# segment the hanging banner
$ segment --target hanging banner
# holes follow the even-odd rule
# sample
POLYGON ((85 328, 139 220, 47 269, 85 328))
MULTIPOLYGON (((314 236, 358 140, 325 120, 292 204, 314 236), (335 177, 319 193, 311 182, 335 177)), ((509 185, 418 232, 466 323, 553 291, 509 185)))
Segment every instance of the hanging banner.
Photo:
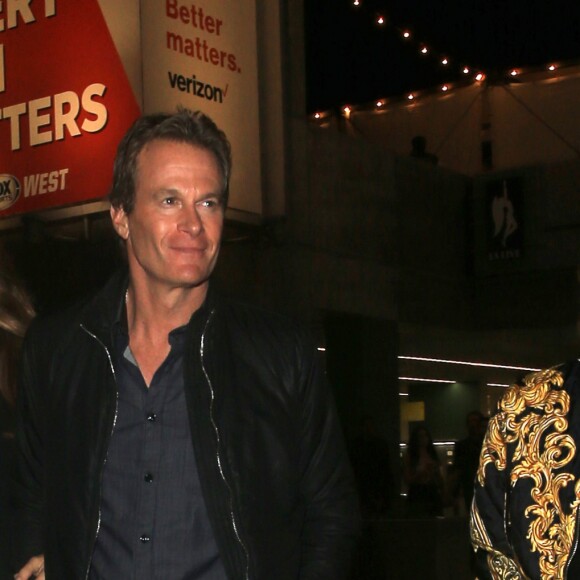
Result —
POLYGON ((523 178, 515 177, 494 180, 486 183, 487 246, 488 257, 489 261, 518 259, 522 257, 523 249, 523 213, 522 209, 523 185, 523 178))
MULTIPOLYGON (((110 187, 113 161, 118 143, 130 124, 143 112, 175 111, 178 106, 201 111, 211 116, 231 141, 234 161, 229 206, 241 216, 262 216, 262 150, 260 118, 256 0, 69 0, 1 0, 0 5, 0 218, 103 199, 110 187)), ((279 59, 267 66, 279 69, 279 59)))
MULTIPOLYGON (((0 217, 71 205, 104 197, 110 185, 113 159, 118 142, 130 124, 141 112, 121 59, 97 0, 38 0, 31 2, 4 0, 0 5, 0 217)), ((115 18, 124 21, 125 2, 117 4, 115 18)), ((126 29, 126 34, 133 35, 132 43, 138 43, 138 28, 126 29)))
POLYGON ((230 207, 241 211, 260 214, 262 210, 260 136, 257 41, 255 0, 197 0, 193 2, 185 0, 141 0, 144 95, 144 111, 151 112, 174 110, 179 106, 202 111, 212 117, 228 137, 232 145, 234 164, 230 189, 230 207))

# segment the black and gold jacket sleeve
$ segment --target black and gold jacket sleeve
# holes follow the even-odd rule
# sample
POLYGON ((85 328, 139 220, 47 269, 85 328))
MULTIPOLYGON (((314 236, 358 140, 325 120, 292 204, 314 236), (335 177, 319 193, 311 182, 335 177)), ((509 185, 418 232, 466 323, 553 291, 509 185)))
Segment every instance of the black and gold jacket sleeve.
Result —
POLYGON ((580 501, 580 460, 577 449, 580 430, 579 366, 577 362, 528 375, 522 382, 509 388, 498 404, 498 412, 491 420, 483 443, 471 512, 471 541, 477 555, 478 579, 554 579, 575 578, 579 558, 574 558, 578 540, 577 520, 580 501))

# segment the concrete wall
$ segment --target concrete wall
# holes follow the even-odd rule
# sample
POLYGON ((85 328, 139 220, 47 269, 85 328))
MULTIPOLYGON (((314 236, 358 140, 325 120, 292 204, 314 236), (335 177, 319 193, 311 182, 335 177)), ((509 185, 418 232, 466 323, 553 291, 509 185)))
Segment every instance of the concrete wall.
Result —
POLYGON ((397 235, 399 279, 398 292, 399 322, 404 323, 417 323, 447 327, 468 327, 471 323, 471 286, 467 274, 469 249, 466 225, 468 213, 467 201, 470 189, 470 179, 427 163, 406 157, 397 157, 395 163, 395 179, 397 195, 397 235))

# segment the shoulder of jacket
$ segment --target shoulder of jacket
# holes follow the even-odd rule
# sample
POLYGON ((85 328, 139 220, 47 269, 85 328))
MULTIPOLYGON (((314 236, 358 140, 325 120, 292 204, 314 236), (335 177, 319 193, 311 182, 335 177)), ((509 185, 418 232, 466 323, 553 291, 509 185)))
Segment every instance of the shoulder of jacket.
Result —
POLYGON ((274 368, 308 368, 316 361, 316 341, 307 325, 286 314, 273 311, 263 307, 238 301, 228 300, 221 308, 221 320, 231 338, 231 341, 244 356, 252 356, 254 360, 263 360, 274 368))
POLYGON ((539 412, 550 412, 556 402, 567 407, 569 398, 566 393, 571 394, 575 376, 579 368, 578 360, 531 372, 508 388, 498 403, 498 411, 519 414, 523 413, 527 409, 532 408, 539 412))
POLYGON ((63 335, 72 327, 77 326, 81 319, 86 302, 85 300, 81 303, 77 303, 62 310, 46 313, 42 313, 38 314, 29 327, 27 334, 27 338, 50 340, 54 340, 55 337, 63 335))
POLYGON ((119 299, 118 283, 119 276, 115 275, 105 286, 59 310, 39 314, 33 321, 28 330, 25 340, 25 345, 36 347, 40 345, 47 350, 55 351, 59 346, 65 347, 77 338, 82 325, 86 324, 93 329, 101 329, 111 326, 111 313, 119 299))
POLYGON ((568 379, 577 373, 580 365, 578 360, 567 361, 544 369, 533 371, 524 376, 516 385, 520 386, 545 384, 544 385, 558 388, 562 387, 568 379))

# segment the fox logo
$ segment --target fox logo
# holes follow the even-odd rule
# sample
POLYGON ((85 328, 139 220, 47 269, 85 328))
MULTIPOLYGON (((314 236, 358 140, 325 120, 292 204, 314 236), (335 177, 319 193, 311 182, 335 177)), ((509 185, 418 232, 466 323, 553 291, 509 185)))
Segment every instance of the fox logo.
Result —
POLYGON ((16 202, 20 195, 21 189, 20 182, 15 176, 7 174, 0 174, 0 211, 4 210, 12 206, 16 202))

